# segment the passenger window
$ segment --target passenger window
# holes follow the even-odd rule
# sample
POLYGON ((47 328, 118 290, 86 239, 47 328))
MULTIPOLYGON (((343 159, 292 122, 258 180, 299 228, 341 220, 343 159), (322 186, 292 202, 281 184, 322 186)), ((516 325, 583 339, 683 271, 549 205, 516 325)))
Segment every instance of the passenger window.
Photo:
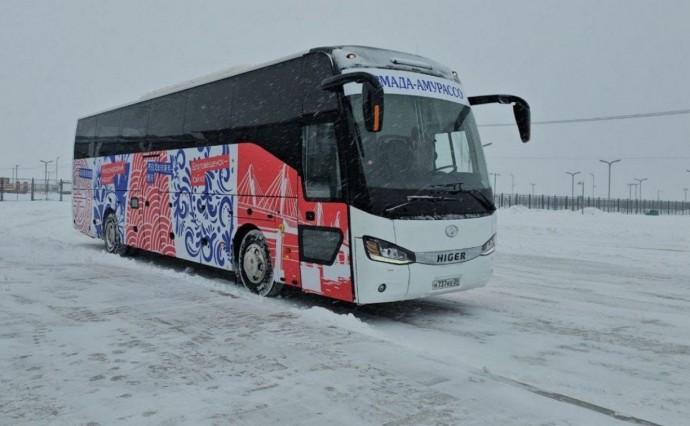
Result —
POLYGON ((340 166, 337 148, 335 128, 333 123, 317 124, 303 127, 303 161, 304 181, 307 198, 326 199, 332 200, 342 198, 340 166))

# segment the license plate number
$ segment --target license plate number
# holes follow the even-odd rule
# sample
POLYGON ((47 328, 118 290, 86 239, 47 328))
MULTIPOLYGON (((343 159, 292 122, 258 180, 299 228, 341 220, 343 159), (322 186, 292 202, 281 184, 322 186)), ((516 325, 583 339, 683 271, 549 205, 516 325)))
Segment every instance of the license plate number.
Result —
POLYGON ((454 278, 440 279, 434 280, 432 283, 432 290, 440 290, 455 287, 459 287, 461 281, 460 277, 452 277, 454 278))

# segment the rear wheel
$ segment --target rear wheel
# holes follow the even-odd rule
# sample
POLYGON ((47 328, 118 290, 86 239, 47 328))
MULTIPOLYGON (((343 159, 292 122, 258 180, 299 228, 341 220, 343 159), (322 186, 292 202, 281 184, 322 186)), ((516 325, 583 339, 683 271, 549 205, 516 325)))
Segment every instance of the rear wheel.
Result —
POLYGON ((128 252, 128 246, 121 241, 120 234, 118 228, 118 223, 115 213, 109 213, 106 217, 104 223, 104 236, 105 248, 108 253, 117 254, 123 256, 128 252))
POLYGON ((274 275, 269 250, 264 236, 259 230, 252 230, 245 235, 240 246, 239 255, 237 262, 237 273, 243 285, 252 292, 267 297, 276 296, 282 290, 283 284, 273 280, 274 275))

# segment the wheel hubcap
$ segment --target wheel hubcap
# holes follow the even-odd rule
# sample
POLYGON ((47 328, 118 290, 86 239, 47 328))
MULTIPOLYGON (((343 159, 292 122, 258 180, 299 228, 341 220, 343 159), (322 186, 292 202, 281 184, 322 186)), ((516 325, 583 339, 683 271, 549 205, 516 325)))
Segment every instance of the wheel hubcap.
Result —
POLYGON ((243 268, 246 275, 253 284, 258 284, 262 282, 266 273, 265 266, 266 268, 266 260, 263 251, 258 245, 254 244, 249 246, 244 255, 243 262, 243 268))

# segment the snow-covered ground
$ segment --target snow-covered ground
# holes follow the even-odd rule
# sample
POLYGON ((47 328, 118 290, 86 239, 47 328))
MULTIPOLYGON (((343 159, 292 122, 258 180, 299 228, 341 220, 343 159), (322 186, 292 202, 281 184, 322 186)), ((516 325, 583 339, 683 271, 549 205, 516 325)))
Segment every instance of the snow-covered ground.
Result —
POLYGON ((495 275, 486 288, 424 300, 359 307, 292 292, 278 299, 263 299, 248 293, 223 273, 153 255, 125 258, 105 254, 100 243, 72 230, 69 202, 16 202, 0 202, 0 424, 159 424, 170 425, 225 424, 336 425, 370 424, 413 425, 424 424, 503 425, 688 424, 690 417, 690 216, 647 217, 614 214, 531 211, 518 207, 499 211, 499 238, 495 275))

